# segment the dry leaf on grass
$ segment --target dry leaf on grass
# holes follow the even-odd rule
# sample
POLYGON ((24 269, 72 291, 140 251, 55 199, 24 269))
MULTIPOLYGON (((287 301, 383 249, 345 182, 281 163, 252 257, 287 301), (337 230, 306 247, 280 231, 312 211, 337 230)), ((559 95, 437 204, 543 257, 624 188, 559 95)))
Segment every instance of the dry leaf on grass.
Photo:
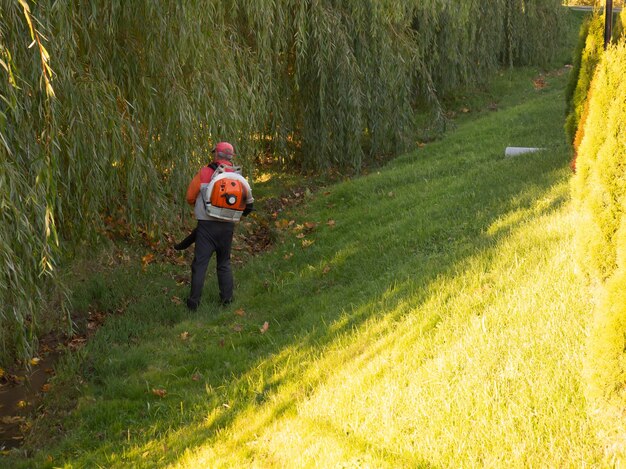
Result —
POLYGON ((145 269, 147 265, 154 261, 154 254, 150 253, 149 253, 142 257, 142 267, 145 269))
POLYGON ((159 397, 163 398, 167 395, 167 391, 165 389, 159 388, 153 388, 151 393, 159 397))
POLYGON ((260 329, 260 331, 262 334, 266 332, 269 328, 269 323, 266 321, 260 329))
POLYGON ((543 77, 539 76, 538 78, 534 79, 533 80, 533 85, 536 90, 538 90, 546 88, 547 84, 547 83, 543 77))
POLYGON ((180 305, 182 304, 182 300, 178 297, 177 296, 173 296, 171 299, 172 303, 177 304, 175 305, 180 305))

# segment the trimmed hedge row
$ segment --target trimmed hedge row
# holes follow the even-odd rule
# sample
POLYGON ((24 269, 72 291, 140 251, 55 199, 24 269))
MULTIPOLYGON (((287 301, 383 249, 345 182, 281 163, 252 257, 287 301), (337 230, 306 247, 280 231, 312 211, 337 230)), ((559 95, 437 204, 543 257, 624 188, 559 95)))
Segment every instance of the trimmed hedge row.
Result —
MULTIPOLYGON (((587 347, 585 374, 590 401, 595 415, 601 415, 601 424, 606 430, 606 436, 619 433, 626 405, 626 142, 626 82, 622 79, 626 66, 626 42, 622 38, 617 45, 611 46, 601 56, 591 83, 587 114, 578 151, 575 175, 572 182, 573 201, 579 218, 575 237, 577 260, 592 288, 595 306, 587 347)), ((607 446, 617 450, 611 457, 625 457, 620 445, 615 445, 613 440, 607 446)))
POLYGON ((573 144, 583 110, 587 99, 587 95, 595 69, 603 52, 604 32, 604 17, 598 13, 585 18, 579 32, 579 39, 573 55, 573 61, 566 92, 566 108, 567 116, 565 126, 565 131, 569 142, 573 144))

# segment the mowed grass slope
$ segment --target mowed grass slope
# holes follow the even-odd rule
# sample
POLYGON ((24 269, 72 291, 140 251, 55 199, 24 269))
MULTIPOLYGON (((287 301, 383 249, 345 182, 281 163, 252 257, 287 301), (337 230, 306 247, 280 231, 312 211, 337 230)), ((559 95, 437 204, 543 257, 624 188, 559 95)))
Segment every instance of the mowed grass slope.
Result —
POLYGON ((78 405, 65 417, 59 417, 65 437, 46 444, 37 439, 33 458, 22 463, 66 467, 582 467, 601 463, 602 452, 586 410, 581 381, 584 341, 590 306, 574 270, 572 243, 573 226, 569 198, 569 153, 563 134, 565 75, 549 74, 545 89, 532 87, 537 71, 527 69, 500 75, 486 99, 498 101, 498 112, 470 112, 442 139, 401 157, 379 171, 318 192, 291 214, 282 214, 284 231, 276 248, 236 270, 237 302, 227 310, 218 308, 214 273, 206 281, 204 304, 195 314, 170 301, 173 295, 184 299, 187 287, 176 284, 175 276, 187 273, 187 268, 158 265, 126 267, 86 280, 81 301, 114 311, 122 303, 126 314, 111 317, 80 355, 65 361, 56 386, 78 405), (548 150, 506 160, 503 149, 508 145, 544 147, 548 150))

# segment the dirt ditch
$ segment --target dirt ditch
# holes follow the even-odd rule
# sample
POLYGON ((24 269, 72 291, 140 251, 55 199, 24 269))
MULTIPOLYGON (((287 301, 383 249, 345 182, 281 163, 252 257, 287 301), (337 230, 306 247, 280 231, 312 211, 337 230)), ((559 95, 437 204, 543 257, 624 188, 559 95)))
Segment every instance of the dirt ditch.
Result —
POLYGON ((44 396, 50 389, 50 379, 54 374, 54 365, 59 357, 60 353, 44 343, 40 350, 40 357, 32 359, 28 366, 23 366, 15 370, 5 370, 0 378, 0 451, 6 451, 21 445, 42 402, 44 396))

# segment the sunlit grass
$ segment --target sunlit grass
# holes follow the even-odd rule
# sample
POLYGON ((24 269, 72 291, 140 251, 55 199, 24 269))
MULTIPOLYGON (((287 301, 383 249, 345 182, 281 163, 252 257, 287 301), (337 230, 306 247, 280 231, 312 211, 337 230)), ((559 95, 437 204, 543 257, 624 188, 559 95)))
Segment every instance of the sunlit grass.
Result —
MULTIPOLYGON (((567 204, 547 214, 531 215, 487 251, 454 265, 453 274, 439 277, 422 289, 410 281, 400 288, 408 293, 393 305, 386 301, 396 286, 355 314, 369 317, 363 324, 341 335, 317 357, 312 357, 297 389, 291 383, 280 387, 269 404, 243 412, 225 434, 183 458, 180 467, 196 467, 205 465, 232 466, 247 460, 251 465, 278 467, 330 467, 341 463, 358 467, 415 467, 420 465, 442 467, 532 467, 593 465, 599 457, 580 388, 582 350, 587 308, 581 292, 571 292, 577 281, 571 267, 572 249, 569 240, 573 230, 567 204), (282 413, 286 401, 291 412, 282 413)), ((567 185, 563 180, 552 192, 557 199, 566 197, 567 185)), ((289 349, 287 353, 297 359, 303 352, 289 349)))
POLYGON ((218 309, 214 274, 207 279, 204 302, 196 314, 169 300, 187 292, 172 279, 187 269, 152 265, 143 274, 138 266, 125 266, 103 280, 88 280, 84 298, 105 310, 130 300, 124 315, 111 317, 81 355, 67 361, 57 382, 77 404, 68 417, 55 416, 65 427, 62 441, 37 447, 35 460, 49 466, 74 467, 567 467, 593 466, 601 461, 601 450, 587 414, 581 384, 583 348, 590 307, 575 274, 571 239, 575 228, 570 209, 568 155, 562 134, 564 76, 549 77, 547 89, 535 90, 530 79, 537 71, 527 70, 501 77, 497 87, 510 93, 500 110, 465 119, 443 139, 397 159, 378 172, 319 191, 306 205, 280 217, 297 220, 283 229, 276 248, 236 271, 237 301, 230 309, 218 309), (506 145, 546 146, 547 151, 510 159, 503 157, 506 145), (308 222, 316 225, 310 231, 293 229, 308 222), (267 320, 270 328, 263 334, 259 328, 267 320))

